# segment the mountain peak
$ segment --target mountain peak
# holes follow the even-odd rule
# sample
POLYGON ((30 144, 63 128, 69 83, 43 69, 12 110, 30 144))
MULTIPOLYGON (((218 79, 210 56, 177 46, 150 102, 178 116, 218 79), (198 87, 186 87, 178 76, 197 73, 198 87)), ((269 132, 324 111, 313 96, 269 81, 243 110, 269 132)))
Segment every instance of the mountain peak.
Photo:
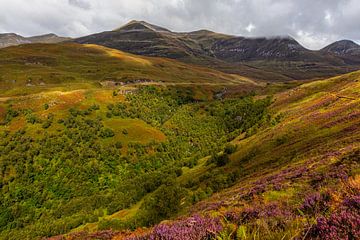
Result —
POLYGON ((53 33, 50 33, 41 35, 37 36, 33 36, 36 37, 59 37, 59 36, 53 33))
POLYGON ((0 33, 0 37, 23 37, 19 35, 14 33, 0 33))
POLYGON ((338 55, 359 54, 360 52, 360 45, 350 40, 340 40, 329 45, 321 50, 323 52, 332 53, 338 55))
POLYGON ((132 20, 123 26, 117 29, 114 30, 117 31, 134 31, 149 30, 157 32, 169 32, 171 31, 167 29, 159 26, 148 23, 144 21, 132 20))

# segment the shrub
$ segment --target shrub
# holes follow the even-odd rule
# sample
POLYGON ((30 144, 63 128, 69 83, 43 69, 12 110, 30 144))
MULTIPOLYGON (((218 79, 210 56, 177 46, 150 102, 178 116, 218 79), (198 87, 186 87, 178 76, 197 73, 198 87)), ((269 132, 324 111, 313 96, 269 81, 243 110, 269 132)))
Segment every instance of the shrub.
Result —
POLYGON ((230 144, 230 143, 226 145, 224 151, 225 154, 230 154, 234 153, 237 149, 237 146, 233 144, 230 144))
POLYGON ((215 154, 208 160, 207 164, 215 163, 218 166, 216 167, 221 167, 226 165, 230 160, 227 154, 215 154))
POLYGON ((145 225, 151 225, 157 223, 162 220, 169 218, 176 213, 181 209, 181 203, 183 199, 186 195, 185 190, 181 187, 174 183, 175 184, 169 186, 163 185, 158 188, 150 197, 145 200, 141 207, 142 213, 138 215, 139 220, 145 225))
POLYGON ((315 193, 307 196, 304 201, 300 208, 301 211, 307 214, 314 214, 326 211, 329 207, 330 196, 329 193, 315 193))
POLYGON ((100 137, 105 138, 109 138, 115 136, 115 134, 113 130, 109 128, 105 128, 101 129, 100 133, 100 137))

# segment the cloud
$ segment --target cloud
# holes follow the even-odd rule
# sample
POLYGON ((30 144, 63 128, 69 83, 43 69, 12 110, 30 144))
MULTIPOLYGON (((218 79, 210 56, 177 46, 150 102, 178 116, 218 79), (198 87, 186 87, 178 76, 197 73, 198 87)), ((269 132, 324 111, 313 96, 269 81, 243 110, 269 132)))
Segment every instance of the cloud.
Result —
POLYGON ((75 6, 86 10, 90 10, 91 9, 91 5, 90 1, 82 0, 69 0, 69 4, 75 6))
POLYGON ((0 0, 0 7, 2 12, 0 16, 0 32, 14 32, 27 36, 53 32, 60 35, 76 37, 102 31, 114 29, 133 19, 144 20, 177 31, 190 31, 200 29, 206 29, 229 34, 247 36, 291 35, 307 47, 313 49, 318 49, 336 40, 345 39, 360 40, 360 33, 358 25, 360 21, 360 5, 358 0, 271 0, 130 0, 18 0, 0 0))
POLYGON ((255 26, 251 23, 245 28, 247 32, 251 33, 255 28, 256 30, 256 26, 255 26))

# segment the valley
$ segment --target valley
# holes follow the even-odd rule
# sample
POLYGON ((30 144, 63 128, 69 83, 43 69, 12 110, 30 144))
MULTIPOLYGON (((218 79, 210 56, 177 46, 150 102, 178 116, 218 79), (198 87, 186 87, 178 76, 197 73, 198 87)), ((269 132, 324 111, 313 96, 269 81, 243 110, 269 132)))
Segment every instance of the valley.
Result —
POLYGON ((206 30, 179 33, 142 21, 133 21, 115 30, 73 39, 48 35, 0 48, 0 239, 13 240, 26 239, 73 240, 113 240, 177 239, 181 240, 314 239, 358 239, 360 235, 360 78, 359 45, 350 41, 336 42, 318 51, 307 50, 290 37, 246 38, 217 33, 206 30))

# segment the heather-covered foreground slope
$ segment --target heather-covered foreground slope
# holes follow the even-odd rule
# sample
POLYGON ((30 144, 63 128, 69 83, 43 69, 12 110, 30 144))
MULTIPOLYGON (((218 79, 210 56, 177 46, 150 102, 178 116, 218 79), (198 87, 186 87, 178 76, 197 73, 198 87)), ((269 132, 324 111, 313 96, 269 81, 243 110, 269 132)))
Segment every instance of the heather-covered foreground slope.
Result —
POLYGON ((231 156, 231 162, 225 169, 229 171, 240 168, 241 173, 237 184, 227 190, 214 195, 210 199, 200 203, 193 208, 193 212, 215 212, 225 219, 225 230, 221 233, 236 235, 240 238, 275 239, 290 239, 294 237, 328 239, 358 239, 360 235, 360 179, 359 175, 360 163, 360 72, 355 72, 344 76, 307 84, 275 96, 275 102, 272 107, 273 112, 278 116, 279 122, 272 127, 263 130, 246 139, 237 141, 239 150, 231 156))
POLYGON ((305 84, 297 88, 275 95, 271 110, 272 116, 271 125, 243 134, 233 141, 237 148, 225 148, 224 154, 230 157, 230 162, 206 160, 191 169, 183 168, 183 175, 176 179, 181 185, 191 190, 196 203, 181 210, 178 220, 168 221, 149 229, 139 229, 132 233, 117 232, 116 226, 121 227, 114 219, 105 228, 113 229, 89 234, 82 232, 66 236, 66 239, 222 239, 359 239, 360 235, 360 106, 360 71, 343 76, 305 84), (209 198, 209 189, 214 193, 209 198))

